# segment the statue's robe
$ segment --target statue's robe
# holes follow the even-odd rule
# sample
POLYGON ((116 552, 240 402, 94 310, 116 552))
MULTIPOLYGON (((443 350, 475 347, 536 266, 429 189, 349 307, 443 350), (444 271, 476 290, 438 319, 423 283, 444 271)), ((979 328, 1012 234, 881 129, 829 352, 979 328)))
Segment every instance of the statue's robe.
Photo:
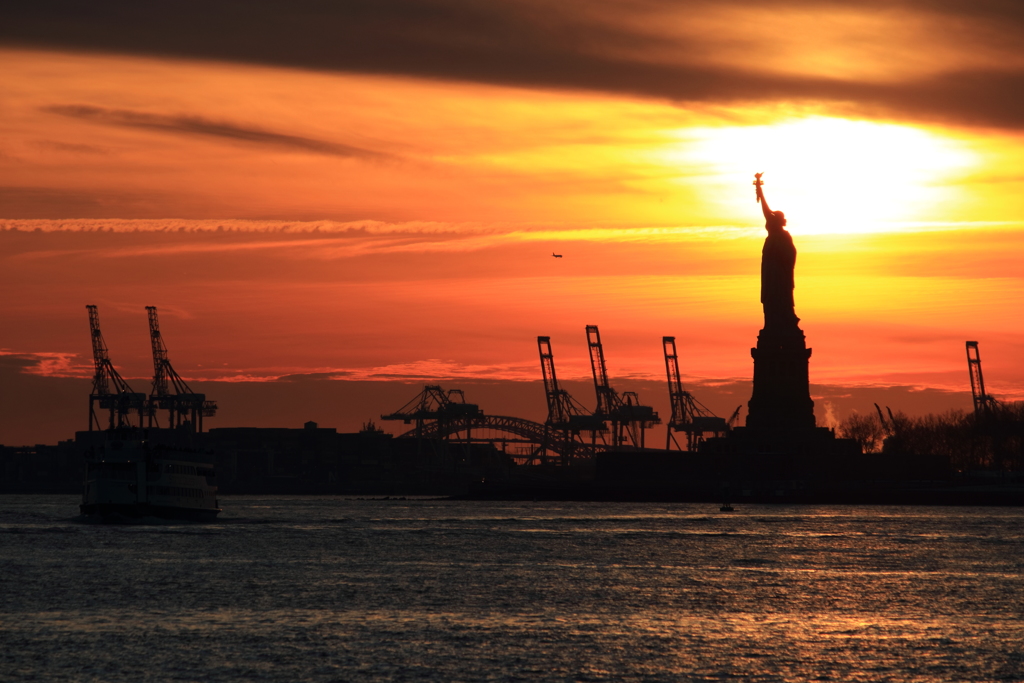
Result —
POLYGON ((782 228, 772 228, 763 245, 761 268, 761 301, 763 305, 765 320, 765 329, 796 325, 798 321, 794 308, 794 272, 796 257, 796 250, 790 233, 782 228))

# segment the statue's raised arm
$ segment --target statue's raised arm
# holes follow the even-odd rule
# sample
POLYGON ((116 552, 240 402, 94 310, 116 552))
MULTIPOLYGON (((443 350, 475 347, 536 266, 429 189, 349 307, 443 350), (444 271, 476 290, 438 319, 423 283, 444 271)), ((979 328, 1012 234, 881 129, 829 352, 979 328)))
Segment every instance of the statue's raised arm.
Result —
POLYGON ((753 183, 756 189, 756 201, 760 203, 762 208, 763 214, 767 222, 771 222, 777 218, 776 213, 771 210, 765 198, 763 191, 763 182, 762 177, 763 173, 755 173, 755 180, 753 183))
POLYGON ((756 189, 756 201, 760 203, 766 222, 766 228, 770 229, 773 227, 784 227, 787 223, 783 212, 779 211, 772 211, 766 201, 763 191, 763 182, 762 177, 763 173, 756 173, 753 184, 756 189))

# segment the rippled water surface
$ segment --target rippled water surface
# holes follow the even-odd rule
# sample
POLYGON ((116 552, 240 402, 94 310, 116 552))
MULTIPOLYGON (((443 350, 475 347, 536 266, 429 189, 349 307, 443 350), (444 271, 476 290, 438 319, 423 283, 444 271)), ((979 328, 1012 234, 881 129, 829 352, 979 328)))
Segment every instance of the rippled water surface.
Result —
POLYGON ((102 681, 387 681, 1024 681, 1024 510, 1008 508, 945 508, 750 506, 725 514, 712 505, 359 500, 301 497, 234 497, 222 499, 224 513, 215 524, 95 525, 76 518, 78 499, 67 496, 0 496, 0 679, 102 681))

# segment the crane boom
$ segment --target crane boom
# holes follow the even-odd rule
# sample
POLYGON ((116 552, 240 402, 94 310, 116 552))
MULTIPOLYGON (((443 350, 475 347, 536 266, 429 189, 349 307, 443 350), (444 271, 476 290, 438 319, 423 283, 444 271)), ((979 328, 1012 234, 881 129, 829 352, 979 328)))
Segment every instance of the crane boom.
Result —
POLYGON ((538 335, 537 340, 543 379, 545 388, 549 423, 562 423, 567 421, 568 415, 563 404, 561 393, 558 385, 551 346, 550 337, 538 335))
POLYGON ((994 398, 988 395, 985 390, 978 341, 966 341, 966 350, 975 414, 980 417, 986 414, 996 402, 994 398))
POLYGON ((614 412, 620 402, 614 390, 610 387, 604 354, 598 326, 594 325, 586 325, 590 360, 595 386, 597 405, 596 413, 610 415, 614 412))
POLYGON ((154 375, 151 395, 160 397, 169 395, 168 380, 168 370, 169 362, 167 358, 167 350, 160 333, 157 309, 153 306, 146 306, 147 310, 154 368, 154 375))
POLYGON ((90 327, 94 364, 93 395, 106 395, 110 394, 106 369, 110 362, 108 350, 101 333, 97 305, 87 305, 90 327))
POLYGON ((668 384, 671 404, 671 424, 682 424, 685 420, 685 398, 679 368, 675 337, 665 336, 663 340, 663 346, 668 384))

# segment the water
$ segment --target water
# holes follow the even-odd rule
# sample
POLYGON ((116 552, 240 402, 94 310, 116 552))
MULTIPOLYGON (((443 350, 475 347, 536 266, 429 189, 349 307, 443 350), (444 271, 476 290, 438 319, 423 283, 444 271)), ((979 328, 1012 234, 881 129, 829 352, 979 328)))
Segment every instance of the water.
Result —
POLYGON ((710 505, 353 500, 300 497, 227 497, 218 523, 103 526, 78 521, 75 496, 0 496, 0 680, 149 681, 1022 681, 1024 673, 1024 510, 1004 508, 908 508, 853 506, 741 506, 729 515, 710 505))

